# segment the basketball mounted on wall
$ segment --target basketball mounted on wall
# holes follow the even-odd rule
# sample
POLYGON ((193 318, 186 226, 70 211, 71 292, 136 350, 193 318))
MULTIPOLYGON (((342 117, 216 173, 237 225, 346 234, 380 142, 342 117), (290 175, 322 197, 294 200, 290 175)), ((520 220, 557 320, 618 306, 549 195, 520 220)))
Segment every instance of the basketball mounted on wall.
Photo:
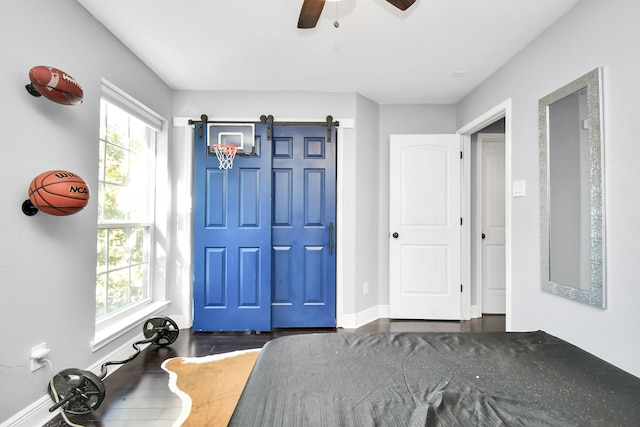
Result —
POLYGON ((84 180, 78 175, 68 171, 62 170, 51 170, 42 173, 32 180, 28 191, 29 199, 23 203, 22 209, 25 214, 30 216, 35 214, 39 210, 50 215, 63 216, 74 214, 83 209, 88 203, 90 196, 89 188, 84 180))
POLYGON ((76 105, 83 102, 83 91, 79 83, 72 77, 68 74, 54 67, 42 66, 35 66, 30 69, 29 74, 30 83, 26 85, 27 92, 36 97, 43 96, 57 103, 65 105, 76 105))

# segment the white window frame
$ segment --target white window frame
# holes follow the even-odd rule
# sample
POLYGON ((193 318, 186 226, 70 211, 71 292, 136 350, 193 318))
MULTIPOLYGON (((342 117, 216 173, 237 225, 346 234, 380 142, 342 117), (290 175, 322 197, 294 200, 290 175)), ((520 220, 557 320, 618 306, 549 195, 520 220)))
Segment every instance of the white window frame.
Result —
POLYGON ((162 197, 157 197, 164 192, 162 183, 164 176, 161 172, 166 169, 166 165, 161 165, 161 158, 166 162, 166 156, 159 154, 159 146, 165 146, 167 137, 166 122, 162 117, 103 78, 101 84, 101 98, 116 106, 145 123, 156 132, 155 139, 155 165, 152 172, 155 176, 155 192, 152 200, 154 213, 152 223, 127 223, 111 222, 100 228, 128 227, 141 225, 149 227, 149 297, 118 312, 96 321, 95 328, 95 337, 91 344, 92 350, 96 351, 122 335, 138 327, 148 318, 158 313, 167 307, 170 302, 166 298, 166 280, 156 272, 161 271, 166 271, 166 250, 157 250, 159 243, 156 238, 158 229, 166 229, 167 208, 162 197))

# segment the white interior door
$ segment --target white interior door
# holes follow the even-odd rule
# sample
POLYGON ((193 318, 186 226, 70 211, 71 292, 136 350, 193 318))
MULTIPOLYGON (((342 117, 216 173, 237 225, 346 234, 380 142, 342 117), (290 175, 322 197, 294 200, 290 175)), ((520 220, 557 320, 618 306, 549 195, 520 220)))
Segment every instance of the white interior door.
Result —
POLYGON ((454 135, 391 135, 390 145, 390 317, 404 319, 438 319, 461 320, 461 177, 460 136, 454 135))
POLYGON ((481 284, 482 302, 481 307, 483 313, 504 314, 506 306, 505 283, 505 177, 504 173, 505 165, 504 134, 478 134, 478 151, 480 162, 479 172, 481 181, 480 203, 481 219, 481 284))

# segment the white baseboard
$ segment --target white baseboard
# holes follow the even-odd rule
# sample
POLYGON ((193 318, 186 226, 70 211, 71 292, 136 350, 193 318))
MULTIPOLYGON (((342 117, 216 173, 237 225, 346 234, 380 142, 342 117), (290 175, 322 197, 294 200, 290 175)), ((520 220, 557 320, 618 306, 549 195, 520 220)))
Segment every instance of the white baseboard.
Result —
POLYGON ((476 305, 471 305, 471 319, 483 317, 482 316, 482 314, 480 306, 476 305))
POLYGON ((177 325, 179 330, 180 329, 189 329, 193 326, 192 325, 191 319, 187 319, 187 317, 182 315, 171 315, 167 317, 170 317, 177 325))
MULTIPOLYGON (((48 411, 53 404, 50 396, 46 394, 30 405, 10 418, 0 424, 0 427, 26 427, 41 426, 45 424, 58 414, 58 410, 52 413, 48 411)), ((100 359, 87 369, 84 369, 94 373, 99 376, 103 364, 108 361, 116 361, 125 360, 131 356, 135 351, 132 345, 137 341, 145 340, 145 336, 141 333, 114 351, 100 359)), ((108 368, 108 376, 123 365, 113 365, 108 368)), ((139 346, 142 351, 146 347, 150 344, 144 344, 139 346)))
POLYGON ((50 419, 54 417, 56 413, 51 414, 48 410, 53 404, 49 395, 45 395, 12 417, 0 424, 0 427, 26 427, 41 426, 47 423, 50 419))
POLYGON ((355 329, 381 318, 389 318, 389 309, 388 305, 378 305, 355 314, 342 314, 342 324, 337 326, 347 329, 355 329))

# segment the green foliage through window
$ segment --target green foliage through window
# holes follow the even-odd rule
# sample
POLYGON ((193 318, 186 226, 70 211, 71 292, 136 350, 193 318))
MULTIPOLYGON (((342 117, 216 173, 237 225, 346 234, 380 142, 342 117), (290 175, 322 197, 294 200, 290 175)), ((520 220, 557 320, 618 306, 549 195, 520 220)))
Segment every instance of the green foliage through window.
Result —
POLYGON ((154 187, 153 178, 155 131, 140 120, 103 99, 101 100, 99 154, 98 215, 96 283, 96 321, 150 298, 150 237, 153 220, 153 201, 154 187))

